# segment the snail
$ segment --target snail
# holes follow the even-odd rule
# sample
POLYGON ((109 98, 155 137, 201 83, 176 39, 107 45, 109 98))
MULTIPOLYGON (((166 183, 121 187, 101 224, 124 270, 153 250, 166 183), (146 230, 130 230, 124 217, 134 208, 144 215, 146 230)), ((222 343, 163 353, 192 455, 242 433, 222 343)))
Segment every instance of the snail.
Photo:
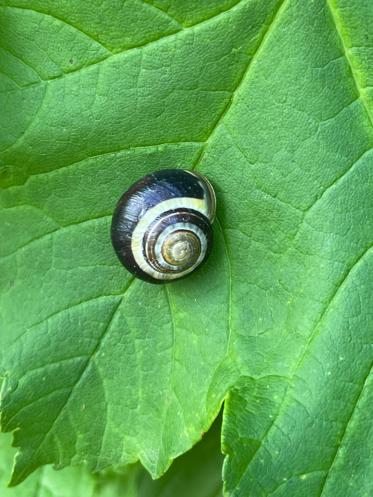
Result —
POLYGON ((185 276, 192 272, 206 260, 211 250, 213 241, 212 224, 215 216, 216 198, 212 185, 205 177, 198 173, 180 169, 169 169, 154 172, 142 178, 132 185, 120 198, 113 215, 111 229, 111 238, 114 249, 121 263, 138 278, 153 283, 165 283, 185 276))

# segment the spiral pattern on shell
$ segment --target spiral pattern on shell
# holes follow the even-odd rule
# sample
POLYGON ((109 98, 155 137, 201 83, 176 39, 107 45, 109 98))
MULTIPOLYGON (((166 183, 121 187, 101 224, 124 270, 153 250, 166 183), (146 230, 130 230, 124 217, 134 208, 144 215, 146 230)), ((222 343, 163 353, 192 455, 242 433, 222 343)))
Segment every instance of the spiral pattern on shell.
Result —
POLYGON ((171 169, 158 171, 148 175, 138 181, 127 191, 121 197, 114 212, 111 229, 112 243, 118 257, 124 266, 139 278, 154 283, 163 283, 183 277, 190 273, 205 261, 211 250, 213 237, 211 224, 215 215, 215 193, 209 181, 203 176, 197 173, 179 169, 171 169))

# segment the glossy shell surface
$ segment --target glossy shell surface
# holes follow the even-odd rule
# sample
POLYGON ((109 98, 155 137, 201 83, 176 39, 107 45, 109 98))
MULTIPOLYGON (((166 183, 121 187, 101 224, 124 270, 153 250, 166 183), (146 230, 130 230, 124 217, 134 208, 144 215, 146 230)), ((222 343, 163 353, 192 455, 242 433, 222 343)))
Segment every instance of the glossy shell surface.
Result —
POLYGON ((114 212, 111 230, 112 243, 119 259, 126 268, 141 279, 154 283, 165 283, 186 276, 203 263, 211 251, 213 237, 211 224, 214 220, 216 203, 214 191, 209 181, 203 175, 180 169, 170 169, 155 172, 144 177, 131 186, 121 197, 114 212))

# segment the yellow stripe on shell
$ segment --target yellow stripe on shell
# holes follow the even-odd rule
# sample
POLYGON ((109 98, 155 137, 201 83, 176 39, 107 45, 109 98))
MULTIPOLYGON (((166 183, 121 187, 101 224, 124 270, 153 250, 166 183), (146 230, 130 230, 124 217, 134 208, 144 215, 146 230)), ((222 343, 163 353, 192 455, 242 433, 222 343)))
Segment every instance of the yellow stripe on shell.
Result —
POLYGON ((164 280, 176 279, 191 272, 195 267, 195 265, 182 272, 173 274, 171 273, 162 273, 155 270, 149 265, 144 256, 143 251, 143 238, 149 227, 162 213, 172 210, 181 208, 190 209, 200 212, 205 216, 209 218, 209 210, 206 206, 206 199, 201 199, 190 197, 180 197, 166 200, 149 209, 140 220, 134 230, 132 235, 131 248, 134 259, 141 270, 155 279, 164 280))

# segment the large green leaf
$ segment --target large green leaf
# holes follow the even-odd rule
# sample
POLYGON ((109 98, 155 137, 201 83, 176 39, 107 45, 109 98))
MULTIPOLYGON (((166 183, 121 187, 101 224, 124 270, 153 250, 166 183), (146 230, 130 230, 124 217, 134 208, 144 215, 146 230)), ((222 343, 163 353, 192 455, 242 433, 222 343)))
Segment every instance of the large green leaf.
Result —
POLYGON ((14 431, 15 444, 20 447, 12 483, 17 483, 40 465, 53 462, 59 466, 85 461, 93 470, 140 460, 155 477, 166 470, 172 459, 196 442, 214 419, 225 397, 223 447, 228 457, 224 469, 227 492, 233 496, 367 496, 372 494, 373 439, 368 414, 372 408, 372 227, 373 61, 373 4, 368 0, 286 0, 196 1, 166 0, 117 2, 112 0, 94 7, 76 1, 1 0, 2 91, 1 152, 1 325, 6 331, 2 364, 7 377, 2 394, 2 428, 14 431), (120 193, 145 172, 164 167, 196 168, 209 176, 218 191, 218 215, 214 253, 205 268, 184 281, 158 287, 132 280, 115 259, 109 240, 110 214, 120 193))

